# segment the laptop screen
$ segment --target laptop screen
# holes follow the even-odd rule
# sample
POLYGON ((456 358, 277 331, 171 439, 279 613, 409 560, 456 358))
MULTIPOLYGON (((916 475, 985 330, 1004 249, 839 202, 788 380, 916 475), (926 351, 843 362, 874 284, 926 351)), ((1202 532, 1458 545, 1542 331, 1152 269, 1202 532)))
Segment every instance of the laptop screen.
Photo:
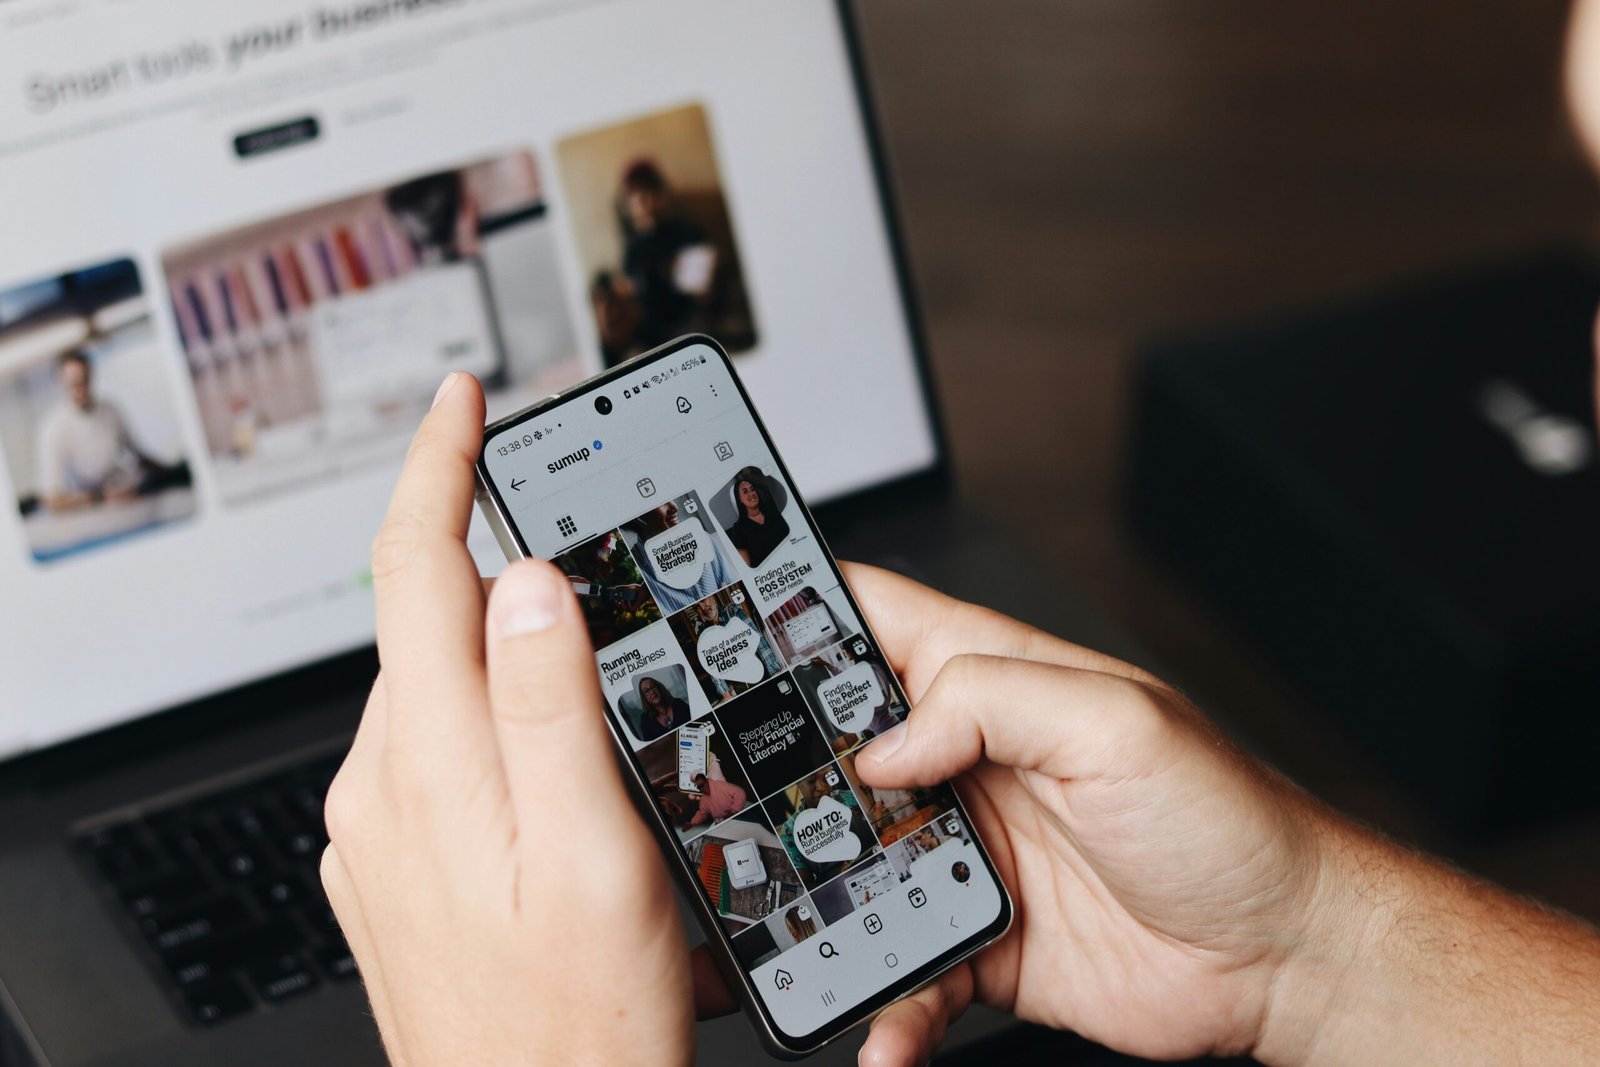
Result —
MULTIPOLYGON (((803 491, 816 502, 930 467, 938 461, 839 13, 830 2, 715 0, 9 0, 0 14, 0 497, 0 755, 17 754, 369 643, 374 633, 366 555, 410 434, 447 370, 468 369, 487 385, 491 419, 684 331, 709 332, 731 352, 803 491)), ((474 548, 487 571, 502 565, 499 551, 479 524, 474 548)))

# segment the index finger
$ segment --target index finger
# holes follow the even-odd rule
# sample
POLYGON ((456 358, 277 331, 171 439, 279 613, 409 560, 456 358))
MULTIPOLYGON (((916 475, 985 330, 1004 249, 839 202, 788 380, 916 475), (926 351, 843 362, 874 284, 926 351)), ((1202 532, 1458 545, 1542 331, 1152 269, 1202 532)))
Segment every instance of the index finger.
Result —
POLYGON ((891 571, 856 563, 840 564, 891 666, 902 680, 912 701, 918 701, 946 662, 958 654, 974 654, 1019 659, 1100 672, 1166 688, 1166 684, 1140 668, 1091 649, 1067 641, 992 610, 958 600, 891 571))
POLYGON ((406 710, 448 699, 454 707, 464 698, 482 698, 484 596, 476 565, 465 543, 473 505, 475 464, 483 433, 484 399, 477 381, 467 374, 456 371, 446 378, 412 442, 383 523, 372 548, 371 570, 377 609, 377 638, 380 660, 389 677, 391 692, 419 693, 428 699, 399 702, 390 710, 390 729, 404 734, 406 710))

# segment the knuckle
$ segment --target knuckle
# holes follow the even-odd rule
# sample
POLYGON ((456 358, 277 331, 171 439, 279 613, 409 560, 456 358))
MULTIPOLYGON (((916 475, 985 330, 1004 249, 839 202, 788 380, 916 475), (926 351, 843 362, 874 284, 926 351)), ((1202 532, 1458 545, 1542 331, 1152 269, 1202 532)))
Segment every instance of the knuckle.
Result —
POLYGON ((437 526, 422 514, 404 512, 388 517, 371 545, 370 570, 374 583, 382 583, 425 561, 430 556, 441 558, 460 545, 449 533, 437 526))
POLYGON ((404 513, 389 516, 374 539, 370 551, 370 568, 374 580, 379 581, 389 578, 403 571, 415 557, 423 541, 423 526, 418 518, 404 513))
POLYGON ((364 789, 357 783, 348 763, 343 766, 329 785, 324 804, 324 820, 330 842, 345 845, 357 839, 366 822, 361 812, 364 807, 364 789))
POLYGON ((1120 683, 1125 698, 1116 703, 1121 713, 1116 719, 1123 749, 1131 756, 1156 751, 1180 729, 1180 721, 1165 704, 1141 684, 1124 680, 1120 683))
POLYGON ((930 689, 930 695, 936 693, 943 697, 956 696, 970 692, 983 681, 981 676, 992 668, 992 657, 974 653, 957 653, 949 658, 939 670, 930 689))

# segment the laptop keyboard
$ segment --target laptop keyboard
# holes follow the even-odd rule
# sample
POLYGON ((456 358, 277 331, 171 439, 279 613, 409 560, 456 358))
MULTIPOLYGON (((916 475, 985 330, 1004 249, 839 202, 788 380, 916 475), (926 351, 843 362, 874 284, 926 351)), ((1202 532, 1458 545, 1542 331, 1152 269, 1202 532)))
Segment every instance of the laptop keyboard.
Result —
POLYGON ((318 868, 326 842, 322 802, 343 755, 336 754, 184 801, 95 825, 74 835, 76 845, 108 890, 186 1019, 207 1027, 356 977, 356 966, 323 892, 318 868))

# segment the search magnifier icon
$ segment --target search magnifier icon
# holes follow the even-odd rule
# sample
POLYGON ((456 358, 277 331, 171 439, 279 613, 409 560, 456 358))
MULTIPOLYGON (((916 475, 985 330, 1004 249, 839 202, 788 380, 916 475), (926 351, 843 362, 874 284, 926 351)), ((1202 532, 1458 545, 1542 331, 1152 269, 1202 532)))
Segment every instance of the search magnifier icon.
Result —
POLYGON ((840 955, 830 941, 822 941, 819 946, 819 954, 825 959, 834 957, 840 955))

